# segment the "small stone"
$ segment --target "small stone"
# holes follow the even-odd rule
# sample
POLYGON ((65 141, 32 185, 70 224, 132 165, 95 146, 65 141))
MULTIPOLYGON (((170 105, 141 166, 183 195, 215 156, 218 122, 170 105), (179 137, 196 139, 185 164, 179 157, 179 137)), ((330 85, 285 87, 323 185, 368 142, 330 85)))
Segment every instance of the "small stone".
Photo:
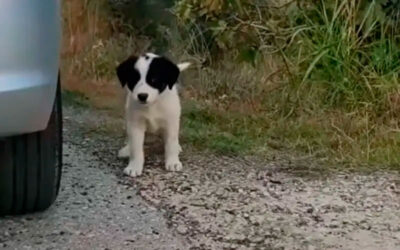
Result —
POLYGON ((264 219, 263 216, 259 215, 257 216, 251 216, 249 219, 252 224, 256 226, 257 226, 261 225, 264 219))
POLYGON ((328 226, 331 228, 338 228, 340 224, 338 221, 335 221, 331 222, 332 223, 328 226))
POLYGON ((134 243, 136 240, 133 238, 128 238, 130 239, 126 239, 125 241, 130 243, 134 243))
POLYGON ((224 213, 224 221, 227 223, 231 223, 234 218, 234 216, 232 214, 228 213, 224 213))
POLYGON ((236 234, 231 237, 232 239, 237 241, 241 242, 245 240, 246 240, 247 237, 243 234, 239 234, 241 233, 237 234, 236 234))
POLYGON ((258 236, 254 236, 250 238, 250 241, 253 243, 260 243, 264 241, 264 237, 258 236))
POLYGON ((216 192, 217 195, 222 196, 224 193, 224 189, 222 188, 218 188, 216 192))
POLYGON ((224 239, 224 240, 229 241, 233 240, 232 239, 232 237, 228 235, 229 236, 225 236, 224 239))
POLYGON ((183 235, 187 234, 188 230, 186 226, 182 225, 179 225, 177 228, 177 232, 182 235, 183 235))
POLYGON ((230 244, 229 248, 230 246, 230 249, 237 249, 238 247, 238 245, 234 243, 230 244))

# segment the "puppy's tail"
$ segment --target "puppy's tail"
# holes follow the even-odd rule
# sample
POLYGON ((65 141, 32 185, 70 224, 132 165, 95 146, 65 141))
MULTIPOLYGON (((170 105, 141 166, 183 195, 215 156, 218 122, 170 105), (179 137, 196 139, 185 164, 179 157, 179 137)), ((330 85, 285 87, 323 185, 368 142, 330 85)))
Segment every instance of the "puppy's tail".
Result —
POLYGON ((186 63, 181 63, 177 65, 177 66, 181 72, 187 69, 192 64, 188 62, 184 62, 186 63))

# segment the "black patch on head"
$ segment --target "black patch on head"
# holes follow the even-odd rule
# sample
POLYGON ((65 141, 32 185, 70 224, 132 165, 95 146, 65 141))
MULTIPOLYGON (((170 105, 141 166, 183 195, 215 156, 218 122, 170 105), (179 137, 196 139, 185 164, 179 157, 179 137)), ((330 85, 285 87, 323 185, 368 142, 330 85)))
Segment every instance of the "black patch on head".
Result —
POLYGON ((177 81, 180 72, 178 67, 173 63, 165 57, 156 57, 151 61, 148 72, 146 78, 146 82, 152 87, 158 89, 160 93, 165 90, 165 88, 168 86, 170 90, 177 81))
POLYGON ((128 89, 132 91, 137 83, 140 79, 140 74, 134 67, 138 58, 133 56, 131 56, 126 60, 119 65, 116 70, 117 74, 117 75, 122 86, 123 87, 128 86, 128 89))

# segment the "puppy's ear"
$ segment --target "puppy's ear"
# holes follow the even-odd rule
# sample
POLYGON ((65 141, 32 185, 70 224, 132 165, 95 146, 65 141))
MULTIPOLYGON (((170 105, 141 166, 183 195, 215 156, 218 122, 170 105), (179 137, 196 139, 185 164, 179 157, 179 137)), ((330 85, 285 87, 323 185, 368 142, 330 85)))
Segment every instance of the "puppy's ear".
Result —
POLYGON ((172 88, 177 81, 179 76, 180 72, 179 68, 172 62, 168 59, 164 57, 158 57, 154 58, 151 64, 151 70, 155 70, 151 73, 153 73, 160 76, 170 89, 172 89, 172 88))
POLYGON ((126 84, 131 91, 132 91, 134 87, 140 79, 140 75, 138 71, 134 67, 138 58, 134 56, 131 56, 120 64, 116 69, 116 72, 119 80, 123 88, 126 84))

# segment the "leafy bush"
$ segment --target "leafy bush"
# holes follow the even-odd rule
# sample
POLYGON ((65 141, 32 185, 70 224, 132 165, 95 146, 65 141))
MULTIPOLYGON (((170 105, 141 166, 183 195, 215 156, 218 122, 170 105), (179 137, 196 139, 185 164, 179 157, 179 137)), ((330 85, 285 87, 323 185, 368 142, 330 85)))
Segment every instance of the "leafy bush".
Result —
POLYGON ((278 1, 234 0, 178 0, 175 7, 175 12, 184 35, 182 42, 187 44, 187 51, 210 59, 208 64, 203 64, 199 75, 200 81, 193 92, 210 102, 210 96, 214 97, 213 106, 220 106, 224 109, 235 110, 239 102, 247 114, 254 112, 259 116, 268 117, 270 127, 268 134, 298 148, 302 148, 311 153, 322 147, 335 154, 340 159, 358 159, 399 163, 399 158, 394 154, 400 142, 393 133, 399 131, 400 91, 398 80, 400 69, 398 61, 400 57, 400 31, 399 27, 400 0, 370 0, 362 1, 348 0, 278 1), (233 58, 252 63, 254 69, 232 61, 233 58))
POLYGON ((397 29, 397 19, 399 12, 394 12, 400 1, 355 1, 351 0, 339 1, 328 0, 314 1, 270 1, 266 2, 246 0, 179 0, 176 5, 176 13, 181 23, 204 41, 190 44, 204 44, 203 49, 211 55, 219 55, 218 51, 231 52, 241 59, 254 64, 261 55, 276 54, 281 56, 283 62, 287 63, 287 72, 292 83, 296 85, 296 93, 303 89, 310 91, 310 87, 320 94, 320 98, 325 105, 331 106, 344 104, 351 108, 367 102, 374 105, 379 109, 387 93, 397 86, 389 86, 388 79, 397 78, 400 69, 396 59, 400 56, 399 33, 397 29))
MULTIPOLYGON (((183 141, 223 153, 256 152, 264 153, 267 148, 298 149, 311 155, 348 162, 399 163, 400 138, 399 134, 400 90, 398 81, 400 50, 399 14, 400 0, 294 0, 137 0, 122 0, 128 4, 119 6, 113 14, 105 0, 64 0, 65 34, 63 65, 69 75, 106 83, 110 90, 116 87, 108 83, 115 80, 114 68, 127 54, 150 50, 163 53, 172 51, 176 58, 198 62, 196 69, 185 73, 185 87, 182 92, 184 101, 191 99, 201 108, 183 109, 183 141), (167 11, 174 3, 175 21, 167 11)), ((89 82, 78 80, 79 86, 89 82)))
POLYGON ((270 36, 268 27, 264 26, 268 20, 272 20, 274 15, 268 9, 274 6, 269 3, 265 4, 261 4, 255 1, 241 0, 208 0, 204 1, 198 0, 181 0, 176 2, 175 12, 179 20, 183 25, 182 28, 192 34, 194 34, 195 40, 192 44, 199 45, 203 45, 201 52, 212 52, 209 54, 217 54, 218 50, 238 52, 241 59, 254 63, 258 55, 260 50, 269 45, 273 36, 270 36))

